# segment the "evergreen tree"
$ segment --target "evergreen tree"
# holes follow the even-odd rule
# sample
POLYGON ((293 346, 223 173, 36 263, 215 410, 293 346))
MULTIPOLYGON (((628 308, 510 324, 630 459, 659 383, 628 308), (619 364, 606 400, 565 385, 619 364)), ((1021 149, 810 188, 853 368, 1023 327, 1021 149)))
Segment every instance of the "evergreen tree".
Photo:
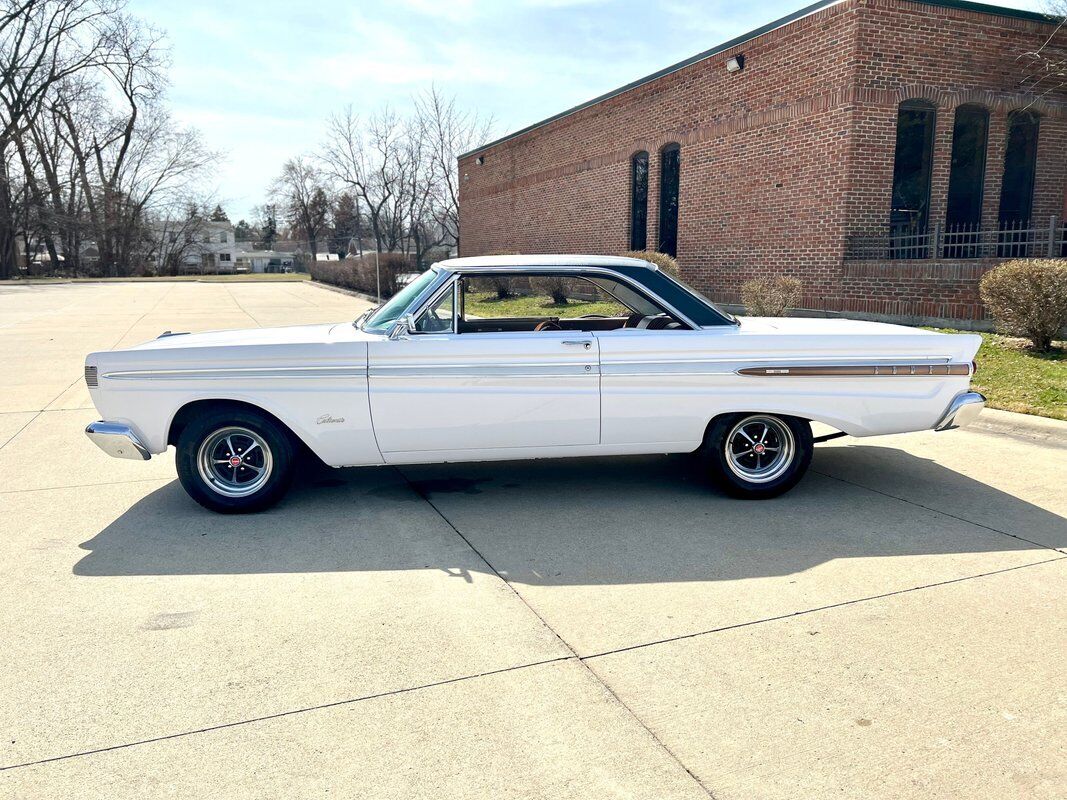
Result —
POLYGON ((331 250, 337 253, 340 258, 347 257, 351 241, 360 235, 360 218, 358 204, 352 194, 345 192, 338 197, 333 214, 333 229, 331 239, 331 250))
POLYGON ((259 232, 245 220, 241 219, 235 226, 234 231, 236 241, 255 241, 259 232))
POLYGON ((261 221, 259 227, 261 234, 261 240, 264 248, 268 250, 272 250, 278 237, 277 222, 277 207, 273 204, 268 204, 261 207, 260 211, 261 215, 261 221))

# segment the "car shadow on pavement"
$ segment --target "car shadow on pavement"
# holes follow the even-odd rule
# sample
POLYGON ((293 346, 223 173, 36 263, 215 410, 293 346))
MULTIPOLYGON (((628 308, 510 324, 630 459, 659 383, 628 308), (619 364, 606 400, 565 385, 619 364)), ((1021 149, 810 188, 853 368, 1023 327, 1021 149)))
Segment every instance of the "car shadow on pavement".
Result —
POLYGON ((461 575, 470 569, 489 572, 468 542, 508 579, 534 584, 589 584, 729 580, 796 573, 834 559, 994 552, 1067 546, 1067 525, 1064 518, 923 458, 886 447, 851 446, 820 449, 810 474, 794 491, 772 501, 738 501, 707 486, 687 456, 578 459, 334 470, 309 464, 281 505, 265 513, 239 516, 215 515, 194 504, 175 480, 143 498, 80 547, 89 551, 74 567, 75 575, 108 576, 372 571, 436 568, 461 575))

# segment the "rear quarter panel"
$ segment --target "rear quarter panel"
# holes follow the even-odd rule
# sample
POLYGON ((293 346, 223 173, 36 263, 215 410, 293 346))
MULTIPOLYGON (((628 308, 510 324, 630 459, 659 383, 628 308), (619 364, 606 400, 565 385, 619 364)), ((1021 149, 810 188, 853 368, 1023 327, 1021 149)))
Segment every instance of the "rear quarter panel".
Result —
POLYGON ((726 326, 698 331, 615 331, 597 335, 601 348, 602 442, 607 445, 638 441, 653 443, 684 442, 694 448, 699 445, 710 420, 723 413, 752 411, 792 415, 823 423, 858 437, 927 429, 938 421, 953 398, 968 388, 969 376, 844 377, 746 376, 737 374, 744 367, 781 364, 845 364, 905 361, 923 364, 970 363, 981 341, 979 336, 950 336, 900 328, 886 333, 858 333, 854 335, 790 334, 745 331, 726 326))

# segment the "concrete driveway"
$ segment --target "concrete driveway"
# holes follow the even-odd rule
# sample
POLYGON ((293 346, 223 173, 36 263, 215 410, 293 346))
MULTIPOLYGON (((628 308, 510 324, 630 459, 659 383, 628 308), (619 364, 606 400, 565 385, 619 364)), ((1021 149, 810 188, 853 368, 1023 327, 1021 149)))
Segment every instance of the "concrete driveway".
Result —
POLYGON ((7 356, 0 417, 0 798, 254 797, 479 798, 1061 798, 1067 795, 1067 437, 1054 424, 1045 438, 1000 417, 1008 435, 978 429, 819 445, 810 477, 785 498, 761 503, 735 502, 703 487, 681 456, 306 472, 287 501, 267 514, 236 518, 211 515, 188 500, 175 480, 171 455, 142 464, 109 459, 84 438, 81 428, 96 417, 80 378, 85 352, 143 341, 161 332, 352 319, 365 303, 305 284, 139 283, 0 288, 0 350, 7 356))

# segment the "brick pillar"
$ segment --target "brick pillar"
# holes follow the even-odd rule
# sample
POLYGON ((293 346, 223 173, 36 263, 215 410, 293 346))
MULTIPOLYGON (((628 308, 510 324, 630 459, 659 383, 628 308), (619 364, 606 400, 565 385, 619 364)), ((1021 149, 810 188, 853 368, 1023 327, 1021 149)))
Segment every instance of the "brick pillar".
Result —
POLYGON ((1067 122, 1062 118, 1046 114, 1040 121, 1034 198, 1033 205, 1033 218, 1036 228, 1047 225, 1051 216, 1060 217, 1063 211, 1063 190, 1067 157, 1067 122))
POLYGON ((952 144, 955 110, 954 106, 939 105, 937 109, 933 144, 928 232, 932 234, 939 223, 943 228, 947 215, 947 203, 949 180, 951 170, 952 144))
POLYGON ((997 109, 992 109, 990 114, 986 158, 982 215, 982 230, 991 231, 996 229, 998 222, 1001 186, 1003 173, 1003 164, 1007 130, 1006 113, 997 109))
MULTIPOLYGON (((648 149, 649 155, 648 205, 647 224, 647 249, 654 251, 658 249, 659 232, 658 228, 659 212, 659 192, 661 168, 661 154, 654 146, 648 149)), ((682 169, 685 170, 684 153, 683 153, 682 169)))

